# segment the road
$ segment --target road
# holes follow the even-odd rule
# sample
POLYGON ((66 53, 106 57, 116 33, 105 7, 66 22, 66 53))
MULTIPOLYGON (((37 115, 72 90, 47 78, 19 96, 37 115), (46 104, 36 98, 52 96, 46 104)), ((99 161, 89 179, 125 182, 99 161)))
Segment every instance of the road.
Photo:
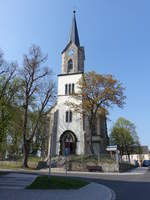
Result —
MULTIPOLYGON (((150 172, 148 169, 144 168, 140 168, 140 172, 141 170, 143 174, 138 173, 140 174, 127 173, 119 175, 101 175, 103 174, 97 175, 86 175, 86 179, 95 182, 105 185, 112 189, 116 194, 116 200, 150 200, 150 172)), ((74 176, 78 176, 77 174, 74 176)))
POLYGON ((94 179, 94 181, 105 185, 109 187, 113 190, 115 191, 117 200, 150 200, 150 172, 146 172, 145 174, 141 175, 131 175, 113 176, 102 176, 98 178, 100 179, 94 179))
MULTIPOLYGON (((68 173, 68 176, 79 177, 82 179, 86 179, 91 181, 105 185, 112 189, 116 194, 116 200, 150 200, 150 170, 149 170, 145 168, 140 168, 136 171, 128 173, 116 174, 96 174, 92 173, 88 174, 78 173, 68 173)), ((12 184, 11 179, 7 179, 5 176, 5 181, 3 180, 2 182, 2 176, 0 180, 1 184, 0 183, 1 190, 6 185, 7 187, 11 187, 18 186, 14 183, 15 181, 12 184), (6 184, 3 183, 6 182, 6 184)), ((30 181, 30 178, 35 178, 31 176, 31 177, 27 174, 23 176, 23 185, 25 182, 24 178, 27 177, 26 181, 30 181)), ((22 177, 20 180, 19 177, 19 173, 17 176, 18 183, 21 187, 20 181, 22 181, 22 177)), ((64 176, 64 174, 60 173, 55 174, 58 175, 64 176)), ((41 173, 36 173, 39 174, 46 174, 44 173, 39 172, 41 173)))

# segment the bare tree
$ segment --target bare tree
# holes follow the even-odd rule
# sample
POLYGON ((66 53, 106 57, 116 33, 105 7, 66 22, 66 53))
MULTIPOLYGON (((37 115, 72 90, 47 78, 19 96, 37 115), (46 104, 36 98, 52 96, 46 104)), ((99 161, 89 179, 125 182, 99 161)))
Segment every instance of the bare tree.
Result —
POLYGON ((23 67, 21 71, 21 84, 20 99, 23 105, 24 111, 23 135, 23 160, 22 167, 28 167, 28 160, 29 148, 32 141, 38 128, 39 123, 42 116, 44 114, 48 111, 49 107, 54 99, 55 87, 55 85, 52 79, 52 71, 47 68, 49 67, 44 67, 43 65, 47 60, 47 56, 44 56, 38 46, 33 45, 30 49, 29 51, 29 55, 24 55, 24 58, 23 67), (31 126, 28 124, 29 114, 30 111, 35 111, 37 112, 37 116, 33 127, 29 131, 28 127, 31 126))

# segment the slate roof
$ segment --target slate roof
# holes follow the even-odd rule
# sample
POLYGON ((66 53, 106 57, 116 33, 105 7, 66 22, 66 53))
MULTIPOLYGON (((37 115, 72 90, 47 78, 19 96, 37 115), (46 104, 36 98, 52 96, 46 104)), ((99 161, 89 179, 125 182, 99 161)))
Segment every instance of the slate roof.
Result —
POLYGON ((69 41, 67 45, 63 50, 61 53, 64 53, 62 52, 66 51, 67 48, 73 43, 78 47, 80 47, 80 42, 79 37, 78 30, 77 26, 75 13, 77 12, 73 11, 72 23, 71 28, 69 39, 69 41))
POLYGON ((79 48, 80 44, 78 32, 76 20, 75 11, 73 11, 72 25, 70 35, 69 42, 70 44, 70 42, 75 43, 79 48))

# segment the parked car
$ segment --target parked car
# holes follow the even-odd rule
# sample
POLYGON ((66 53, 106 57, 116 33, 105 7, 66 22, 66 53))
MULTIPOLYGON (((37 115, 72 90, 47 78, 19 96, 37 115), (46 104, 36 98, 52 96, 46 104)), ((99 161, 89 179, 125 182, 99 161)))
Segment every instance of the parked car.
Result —
POLYGON ((143 167, 149 167, 150 165, 150 160, 144 160, 143 163, 143 167))

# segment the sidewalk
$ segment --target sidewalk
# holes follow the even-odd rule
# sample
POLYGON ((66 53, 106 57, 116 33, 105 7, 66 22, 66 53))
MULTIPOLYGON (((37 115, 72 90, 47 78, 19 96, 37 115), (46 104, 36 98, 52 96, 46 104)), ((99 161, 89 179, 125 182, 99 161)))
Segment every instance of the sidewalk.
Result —
POLYGON ((91 183, 88 185, 84 187, 77 190, 29 190, 23 189, 32 182, 35 177, 36 179, 36 175, 22 174, 11 173, 0 177, 0 200, 27 200, 25 199, 32 200, 47 200, 51 199, 56 200, 85 200, 95 200, 99 199, 104 200, 115 200, 115 194, 112 190, 105 186, 100 184, 95 183, 91 183))
MULTIPOLYGON (((127 175, 136 175, 145 174, 149 169, 145 167, 140 167, 133 169, 127 172, 89 172, 73 171, 68 171, 67 173, 68 175, 72 175, 73 176, 75 174, 80 176, 81 175, 120 175, 118 176, 127 175)), ((35 170, 31 170, 17 169, 18 170, 14 169, 0 169, 2 171, 14 172, 18 173, 33 174, 48 174, 48 169, 35 170)), ((60 174, 65 175, 66 173, 66 171, 64 169, 60 168, 51 168, 52 175, 53 174, 60 174)))
MULTIPOLYGON (((73 171, 68 171, 67 174, 70 175, 78 174, 81 175, 93 175, 91 174, 96 175, 136 175, 145 174, 148 170, 148 168, 144 167, 140 167, 133 169, 127 172, 89 172, 73 171)), ((57 173, 64 174, 66 173, 64 169, 60 168, 52 168, 51 171, 53 173, 57 173)), ((39 171, 41 172, 48 173, 48 169, 43 169, 41 170, 39 171)))
POLYGON ((146 167, 137 167, 137 168, 130 170, 129 174, 130 173, 137 174, 144 174, 150 169, 146 167))
MULTIPOLYGON (((8 174, 0 176, 0 189, 23 189, 33 181, 37 176, 38 175, 26 174, 12 173, 8 173, 8 174)), ((1 200, 1 196, 0 194, 0 198, 1 200)))

